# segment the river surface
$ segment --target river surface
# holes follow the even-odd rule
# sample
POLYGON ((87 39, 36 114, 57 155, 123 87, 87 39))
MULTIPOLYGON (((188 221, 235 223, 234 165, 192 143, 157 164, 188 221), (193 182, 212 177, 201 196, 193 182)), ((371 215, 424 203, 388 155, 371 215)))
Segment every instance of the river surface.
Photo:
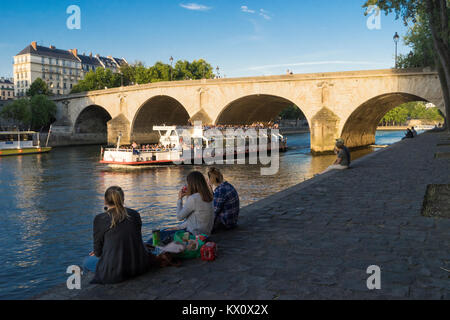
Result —
MULTIPOLYGON (((125 190, 126 206, 138 210, 142 215, 144 237, 150 236, 152 229, 176 225, 175 212, 178 191, 185 183, 185 176, 194 169, 206 173, 207 168, 203 166, 175 166, 128 170, 113 170, 99 164, 100 151, 98 146, 79 147, 57 148, 48 154, 17 157, 0 158, 0 299, 24 299, 29 298, 67 279, 66 270, 69 265, 81 265, 83 259, 92 249, 92 225, 94 217, 103 211, 103 195, 108 186, 119 185, 125 190)), ((324 170, 334 161, 335 156, 311 157, 310 152, 310 134, 288 135, 289 151, 280 155, 280 172, 274 176, 261 176, 259 165, 218 166, 223 170, 225 178, 237 188, 244 206, 299 183, 324 170)), ((380 145, 393 144, 401 139, 403 132, 381 132, 377 133, 376 143, 380 145)), ((375 150, 365 149, 351 153, 354 160, 375 150)))

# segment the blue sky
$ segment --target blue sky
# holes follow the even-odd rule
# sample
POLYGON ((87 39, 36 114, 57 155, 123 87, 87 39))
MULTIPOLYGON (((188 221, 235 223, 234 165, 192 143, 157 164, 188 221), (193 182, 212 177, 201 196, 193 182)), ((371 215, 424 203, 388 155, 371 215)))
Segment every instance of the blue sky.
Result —
MULTIPOLYGON (((158 1, 138 0, 68 0, 18 0, 12 1, 0 0, 0 25, 3 31, 0 40, 0 76, 12 76, 12 57, 32 41, 47 46, 52 45, 64 49, 76 48, 81 52, 124 57, 130 62, 138 60, 150 65, 159 60, 168 63, 169 58, 190 60, 204 58, 215 66, 219 66, 221 75, 229 77, 283 74, 289 69, 299 73, 390 68, 394 65, 394 44, 392 38, 395 31, 402 35, 407 31, 401 21, 395 21, 395 17, 381 15, 381 30, 369 30, 366 24, 368 18, 364 16, 363 0, 299 0, 291 1, 277 0, 162 0, 158 1), (66 10, 69 5, 78 5, 81 9, 81 30, 69 30, 66 26, 67 15, 66 10)), ((400 42, 399 52, 409 52, 407 48, 400 42)))

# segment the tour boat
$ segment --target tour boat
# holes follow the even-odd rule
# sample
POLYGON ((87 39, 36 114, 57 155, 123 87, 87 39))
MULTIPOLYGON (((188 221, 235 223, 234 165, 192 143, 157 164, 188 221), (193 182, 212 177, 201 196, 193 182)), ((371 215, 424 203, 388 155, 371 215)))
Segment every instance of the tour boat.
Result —
MULTIPOLYGON (((121 147, 120 142, 121 136, 119 136, 117 146, 113 148, 102 148, 100 163, 108 165, 111 167, 125 167, 148 166, 164 165, 183 164, 192 164, 195 160, 195 164, 203 164, 203 154, 206 149, 212 150, 211 157, 220 158, 228 158, 226 151, 228 145, 236 146, 235 141, 236 137, 231 141, 225 137, 223 139, 223 155, 215 155, 216 141, 212 138, 205 137, 204 132, 202 127, 192 127, 186 128, 174 126, 156 126, 152 129, 160 134, 159 149, 152 148, 150 149, 143 148, 135 149, 131 147, 125 148, 121 147), (187 130, 192 141, 183 141, 187 130)), ((270 137, 265 136, 269 141, 267 145, 267 151, 271 152, 271 139, 278 139, 280 152, 287 151, 287 139, 279 134, 272 133, 270 137)), ((234 147, 234 157, 244 154, 247 155, 253 152, 258 152, 259 147, 250 147, 248 138, 242 137, 246 142, 245 147, 234 147)))
POLYGON ((10 132, 0 132, 0 157, 7 156, 11 156, 33 154, 45 153, 50 152, 52 148, 48 147, 40 147, 39 133, 34 132, 30 131, 12 131, 10 132))

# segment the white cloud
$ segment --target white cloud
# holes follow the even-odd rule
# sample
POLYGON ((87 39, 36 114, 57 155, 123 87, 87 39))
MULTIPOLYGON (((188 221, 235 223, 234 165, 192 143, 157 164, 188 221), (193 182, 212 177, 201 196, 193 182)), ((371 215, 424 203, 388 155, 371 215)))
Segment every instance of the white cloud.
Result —
POLYGON ((255 10, 252 10, 250 9, 246 6, 241 6, 242 13, 243 12, 254 14, 255 12, 255 10))
POLYGON ((196 11, 207 11, 211 9, 212 8, 201 4, 193 3, 189 3, 187 4, 180 4, 180 6, 186 9, 196 11))
POLYGON ((259 15, 263 17, 263 18, 267 20, 271 20, 273 18, 271 17, 269 12, 263 9, 260 9, 260 11, 259 15))

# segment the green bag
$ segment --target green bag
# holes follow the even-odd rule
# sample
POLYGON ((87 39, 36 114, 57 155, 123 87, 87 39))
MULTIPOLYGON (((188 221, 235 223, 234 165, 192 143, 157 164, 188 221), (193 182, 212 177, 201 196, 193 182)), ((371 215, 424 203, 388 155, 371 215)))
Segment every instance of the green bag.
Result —
MULTIPOLYGON (((206 244, 208 236, 204 235, 200 235, 199 239, 197 240, 198 244, 198 246, 197 250, 193 251, 191 251, 187 250, 183 252, 176 255, 177 258, 186 259, 193 259, 200 258, 201 256, 201 247, 206 244)), ((174 236, 174 242, 181 244, 185 244, 185 242, 183 238, 186 232, 182 231, 178 231, 174 236)), ((189 240, 196 240, 196 237, 191 234, 190 233, 189 240)))

